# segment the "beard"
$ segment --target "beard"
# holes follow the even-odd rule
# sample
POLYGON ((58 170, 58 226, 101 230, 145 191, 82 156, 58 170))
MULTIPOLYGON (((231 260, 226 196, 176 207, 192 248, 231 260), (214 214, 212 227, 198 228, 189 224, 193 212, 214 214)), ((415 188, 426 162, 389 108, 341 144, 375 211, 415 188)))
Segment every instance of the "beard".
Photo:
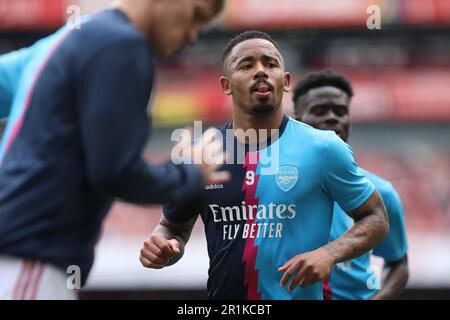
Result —
POLYGON ((253 115, 258 116, 263 116, 271 114, 277 110, 275 109, 277 109, 275 105, 270 103, 260 103, 253 105, 251 109, 253 115))

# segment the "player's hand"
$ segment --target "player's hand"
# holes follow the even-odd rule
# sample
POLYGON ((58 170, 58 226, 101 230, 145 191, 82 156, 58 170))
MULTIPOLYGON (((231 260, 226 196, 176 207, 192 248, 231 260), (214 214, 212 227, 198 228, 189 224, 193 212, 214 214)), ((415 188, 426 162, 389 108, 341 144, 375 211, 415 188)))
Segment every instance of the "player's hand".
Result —
POLYGON ((140 252, 140 260, 143 266, 147 268, 160 269, 170 264, 173 258, 181 254, 181 245, 179 241, 175 239, 168 240, 158 235, 152 235, 149 239, 145 241, 143 246, 140 252))
POLYGON ((319 281, 323 281, 330 272, 335 262, 335 258, 323 248, 318 249, 313 251, 300 254, 287 261, 283 266, 277 270, 284 273, 280 282, 280 286, 284 287, 292 277, 287 290, 292 291, 299 285, 303 287, 313 284, 319 281))
POLYGON ((192 130, 186 130, 185 134, 183 134, 181 140, 174 148, 179 153, 183 153, 186 158, 190 159, 191 163, 198 165, 203 177, 203 182, 205 185, 212 184, 220 184, 230 180, 230 173, 227 171, 217 171, 222 165, 226 163, 227 155, 224 151, 223 140, 219 133, 221 132, 214 128, 209 128, 196 143, 192 144, 192 130))

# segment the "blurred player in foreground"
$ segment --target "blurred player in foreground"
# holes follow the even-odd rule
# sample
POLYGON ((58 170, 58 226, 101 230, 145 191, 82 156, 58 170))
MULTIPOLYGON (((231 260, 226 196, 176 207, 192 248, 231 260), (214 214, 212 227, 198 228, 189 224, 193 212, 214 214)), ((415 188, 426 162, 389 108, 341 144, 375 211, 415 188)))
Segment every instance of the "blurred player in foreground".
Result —
MULTIPOLYGON (((407 253, 408 247, 401 199, 390 182, 366 170, 359 168, 360 172, 366 176, 376 187, 383 199, 387 211, 390 229, 387 237, 373 249, 373 254, 382 257, 385 261, 384 270, 386 280, 379 291, 377 287, 376 277, 370 263, 370 252, 352 260, 336 265, 331 272, 328 280, 324 284, 324 297, 328 299, 393 299, 399 297, 408 280, 408 270, 407 253)), ((297 119, 320 130, 333 130, 343 141, 347 142, 351 127, 350 112, 350 106, 353 90, 349 81, 343 76, 327 70, 308 75, 295 86, 293 97, 297 119)), ((337 239, 353 225, 353 221, 343 212, 339 205, 335 203, 333 221, 330 241, 337 239)))
MULTIPOLYGON (((115 7, 84 19, 78 30, 66 26, 31 47, 0 57, 0 109, 5 117, 12 105, 12 110, 0 149, 0 299, 68 299, 76 297, 75 291, 69 290, 66 285, 69 275, 76 285, 76 277, 84 285, 94 260, 94 249, 103 220, 115 198, 139 204, 154 203, 183 202, 201 191, 203 184, 220 182, 227 179, 227 173, 215 171, 219 165, 176 165, 172 163, 149 165, 141 155, 150 130, 147 109, 153 83, 153 56, 160 58, 169 57, 184 45, 196 43, 199 31, 222 10, 223 0, 120 0, 115 7)), ((209 143, 205 137, 204 147, 219 151, 214 157, 219 161, 223 157, 221 144, 209 143)), ((199 143, 197 150, 204 151, 199 143)))
POLYGON ((285 70, 283 59, 274 40, 268 34, 253 31, 243 33, 232 39, 225 48, 222 59, 224 75, 220 79, 223 92, 233 98, 233 121, 219 127, 224 136, 232 136, 225 141, 226 151, 233 153, 234 162, 225 164, 225 170, 232 172, 232 179, 226 183, 208 186, 198 198, 187 204, 166 206, 161 221, 142 248, 140 260, 146 268, 160 268, 174 263, 180 259, 199 213, 204 221, 210 260, 208 287, 209 297, 213 299, 322 299, 322 282, 335 264, 358 256, 372 249, 387 234, 388 226, 382 199, 371 183, 359 172, 349 147, 333 132, 320 131, 286 116, 281 106, 283 93, 289 90, 290 76, 285 70), (332 219, 333 201, 338 202, 356 222, 350 231, 332 243, 328 243, 332 219), (246 151, 240 160, 237 151, 240 147, 246 151))

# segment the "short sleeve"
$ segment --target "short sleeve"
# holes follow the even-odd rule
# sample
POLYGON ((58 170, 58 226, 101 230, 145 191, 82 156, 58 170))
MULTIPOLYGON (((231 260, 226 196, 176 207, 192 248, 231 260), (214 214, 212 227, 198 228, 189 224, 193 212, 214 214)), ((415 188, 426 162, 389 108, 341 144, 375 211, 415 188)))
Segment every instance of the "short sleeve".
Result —
POLYGON ((331 132, 326 143, 323 159, 323 172, 322 187, 330 196, 333 200, 337 202, 344 211, 349 212, 361 206, 372 194, 375 190, 374 185, 363 175, 355 161, 351 147, 340 139, 334 132, 331 132))
POLYGON ((378 246, 374 248, 373 253, 374 255, 382 257, 387 261, 397 261, 402 259, 407 253, 408 249, 408 245, 405 225, 403 205, 399 196, 393 187, 392 187, 386 195, 384 191, 382 195, 384 201, 390 226, 388 235, 378 246))

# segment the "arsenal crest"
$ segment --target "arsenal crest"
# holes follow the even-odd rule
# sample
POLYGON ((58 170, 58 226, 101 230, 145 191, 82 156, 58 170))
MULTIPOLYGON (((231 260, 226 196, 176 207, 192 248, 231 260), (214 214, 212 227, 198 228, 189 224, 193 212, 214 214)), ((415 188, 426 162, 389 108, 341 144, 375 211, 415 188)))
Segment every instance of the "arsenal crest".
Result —
POLYGON ((294 166, 290 166, 286 165, 288 166, 280 166, 277 170, 275 176, 276 183, 279 188, 285 192, 286 192, 292 189, 296 184, 298 180, 298 169, 294 166))

